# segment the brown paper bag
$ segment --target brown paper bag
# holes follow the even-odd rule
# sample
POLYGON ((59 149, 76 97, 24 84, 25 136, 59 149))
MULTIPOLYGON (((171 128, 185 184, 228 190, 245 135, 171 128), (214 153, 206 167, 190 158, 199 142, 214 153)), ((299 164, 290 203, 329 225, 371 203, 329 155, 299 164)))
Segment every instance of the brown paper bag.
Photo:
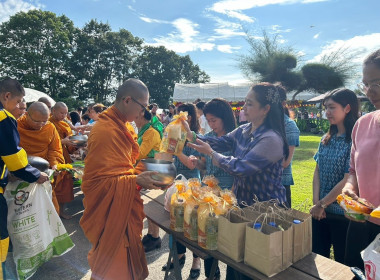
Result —
MULTIPOLYGON (((282 231, 282 258, 281 262, 283 270, 289 267, 293 262, 293 249, 294 239, 293 224, 289 222, 279 218, 277 214, 273 213, 265 213, 266 217, 265 222, 267 224, 270 222, 274 222, 277 226, 281 226, 284 231, 282 231)), ((259 218, 263 214, 253 210, 253 208, 247 207, 242 209, 245 219, 249 220, 250 222, 254 222, 261 219, 259 218)))
POLYGON ((264 224, 260 232, 253 228, 253 223, 248 223, 246 226, 246 235, 244 259, 244 263, 254 268, 265 275, 270 277, 282 271, 282 243, 283 245, 282 236, 282 232, 275 228, 264 224))
POLYGON ((224 216, 220 216, 218 223, 218 250, 225 255, 237 262, 240 262, 244 260, 245 238, 247 220, 243 216, 239 215, 234 211, 230 211, 224 216))
POLYGON ((293 209, 289 209, 282 212, 284 213, 283 218, 287 221, 293 223, 293 230, 294 233, 293 238, 294 242, 293 249, 293 264, 299 260, 308 255, 312 252, 312 217, 310 214, 306 213, 293 209), (301 224, 295 224, 292 222, 296 219, 301 221, 301 224))

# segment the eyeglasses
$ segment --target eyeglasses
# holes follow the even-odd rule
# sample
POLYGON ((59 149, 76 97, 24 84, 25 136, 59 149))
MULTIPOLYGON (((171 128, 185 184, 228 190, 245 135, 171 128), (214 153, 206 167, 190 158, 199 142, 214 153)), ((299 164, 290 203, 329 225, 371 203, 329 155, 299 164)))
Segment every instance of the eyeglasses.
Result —
POLYGON ((131 97, 132 100, 136 103, 142 108, 142 112, 147 111, 148 111, 148 108, 140 103, 140 102, 135 99, 136 98, 131 97))
POLYGON ((367 93, 369 89, 379 89, 380 87, 380 83, 373 83, 368 85, 368 86, 361 82, 362 83, 357 84, 358 88, 364 93, 366 94, 367 93))
POLYGON ((30 114, 27 115, 34 123, 39 124, 45 125, 48 121, 37 121, 32 118, 30 114))

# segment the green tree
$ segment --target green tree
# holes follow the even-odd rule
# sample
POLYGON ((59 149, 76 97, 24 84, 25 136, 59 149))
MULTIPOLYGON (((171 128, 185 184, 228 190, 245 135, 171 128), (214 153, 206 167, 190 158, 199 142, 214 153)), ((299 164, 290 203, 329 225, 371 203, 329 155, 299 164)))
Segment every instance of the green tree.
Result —
POLYGON ((159 47, 145 46, 143 51, 137 59, 135 65, 135 77, 140 79, 148 86, 151 97, 151 102, 155 102, 165 109, 171 101, 173 95, 175 83, 191 83, 208 82, 210 78, 204 71, 201 71, 198 65, 194 65, 189 56, 181 57, 174 52, 167 50, 164 46, 159 47))
POLYGON ((72 21, 65 16, 57 16, 52 12, 37 10, 32 10, 26 13, 22 12, 18 13, 10 18, 7 22, 3 22, 0 26, 0 62, 2 75, 16 78, 26 87, 30 87, 47 93, 57 100, 71 95, 71 90, 66 87, 67 82, 71 79, 68 74, 68 66, 72 52, 73 35, 76 31, 72 21))
POLYGON ((95 20, 91 20, 76 35, 76 43, 71 66, 72 72, 77 78, 77 82, 75 88, 78 93, 79 100, 83 100, 92 99, 96 102, 101 102, 106 103, 115 95, 115 91, 118 86, 124 80, 133 74, 133 65, 138 55, 141 48, 142 40, 132 35, 129 31, 122 29, 117 32, 112 32, 109 24, 100 23, 95 20))
POLYGON ((248 34, 246 39, 250 47, 249 54, 240 56, 239 61, 239 66, 245 76, 252 81, 271 82, 269 83, 280 82, 290 90, 297 89, 302 80, 302 75, 295 70, 298 63, 298 56, 294 50, 290 47, 281 45, 278 39, 278 35, 272 36, 268 35, 267 32, 263 31, 263 38, 258 38, 248 34))

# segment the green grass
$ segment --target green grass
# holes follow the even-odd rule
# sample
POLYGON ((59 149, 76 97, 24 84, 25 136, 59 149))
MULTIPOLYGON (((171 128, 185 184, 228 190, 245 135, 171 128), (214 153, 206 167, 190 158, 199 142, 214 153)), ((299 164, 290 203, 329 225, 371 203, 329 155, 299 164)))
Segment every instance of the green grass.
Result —
POLYGON ((298 205, 304 204, 306 206, 299 210, 307 212, 312 205, 312 183, 314 171, 316 163, 313 157, 317 150, 322 135, 301 134, 300 139, 300 146, 296 148, 293 158, 292 168, 295 185, 292 186, 292 207, 297 208, 297 204, 298 205))

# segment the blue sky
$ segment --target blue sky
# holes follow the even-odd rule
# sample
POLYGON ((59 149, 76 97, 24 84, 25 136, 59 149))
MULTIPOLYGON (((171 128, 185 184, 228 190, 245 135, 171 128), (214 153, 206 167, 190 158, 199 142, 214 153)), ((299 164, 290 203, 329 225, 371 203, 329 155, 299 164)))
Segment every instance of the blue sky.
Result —
POLYGON ((222 82, 237 83, 246 81, 237 66, 237 59, 239 55, 248 53, 248 46, 245 40, 244 30, 248 30, 253 36, 260 36, 263 28, 270 33, 277 34, 283 44, 290 45, 301 54, 304 62, 312 60, 317 61, 323 55, 343 46, 358 54, 354 62, 358 63, 358 72, 360 72, 360 63, 366 55, 373 50, 380 48, 380 0, 224 0, 216 1, 194 0, 68 0, 61 1, 45 0, 36 1, 12 0, 0 0, 0 22, 4 21, 17 12, 37 8, 54 12, 58 15, 64 14, 72 20, 76 26, 81 27, 92 18, 109 23, 114 31, 124 27, 134 35, 144 39, 145 43, 155 45, 163 45, 181 55, 190 55, 193 61, 211 76, 211 82, 222 82))

